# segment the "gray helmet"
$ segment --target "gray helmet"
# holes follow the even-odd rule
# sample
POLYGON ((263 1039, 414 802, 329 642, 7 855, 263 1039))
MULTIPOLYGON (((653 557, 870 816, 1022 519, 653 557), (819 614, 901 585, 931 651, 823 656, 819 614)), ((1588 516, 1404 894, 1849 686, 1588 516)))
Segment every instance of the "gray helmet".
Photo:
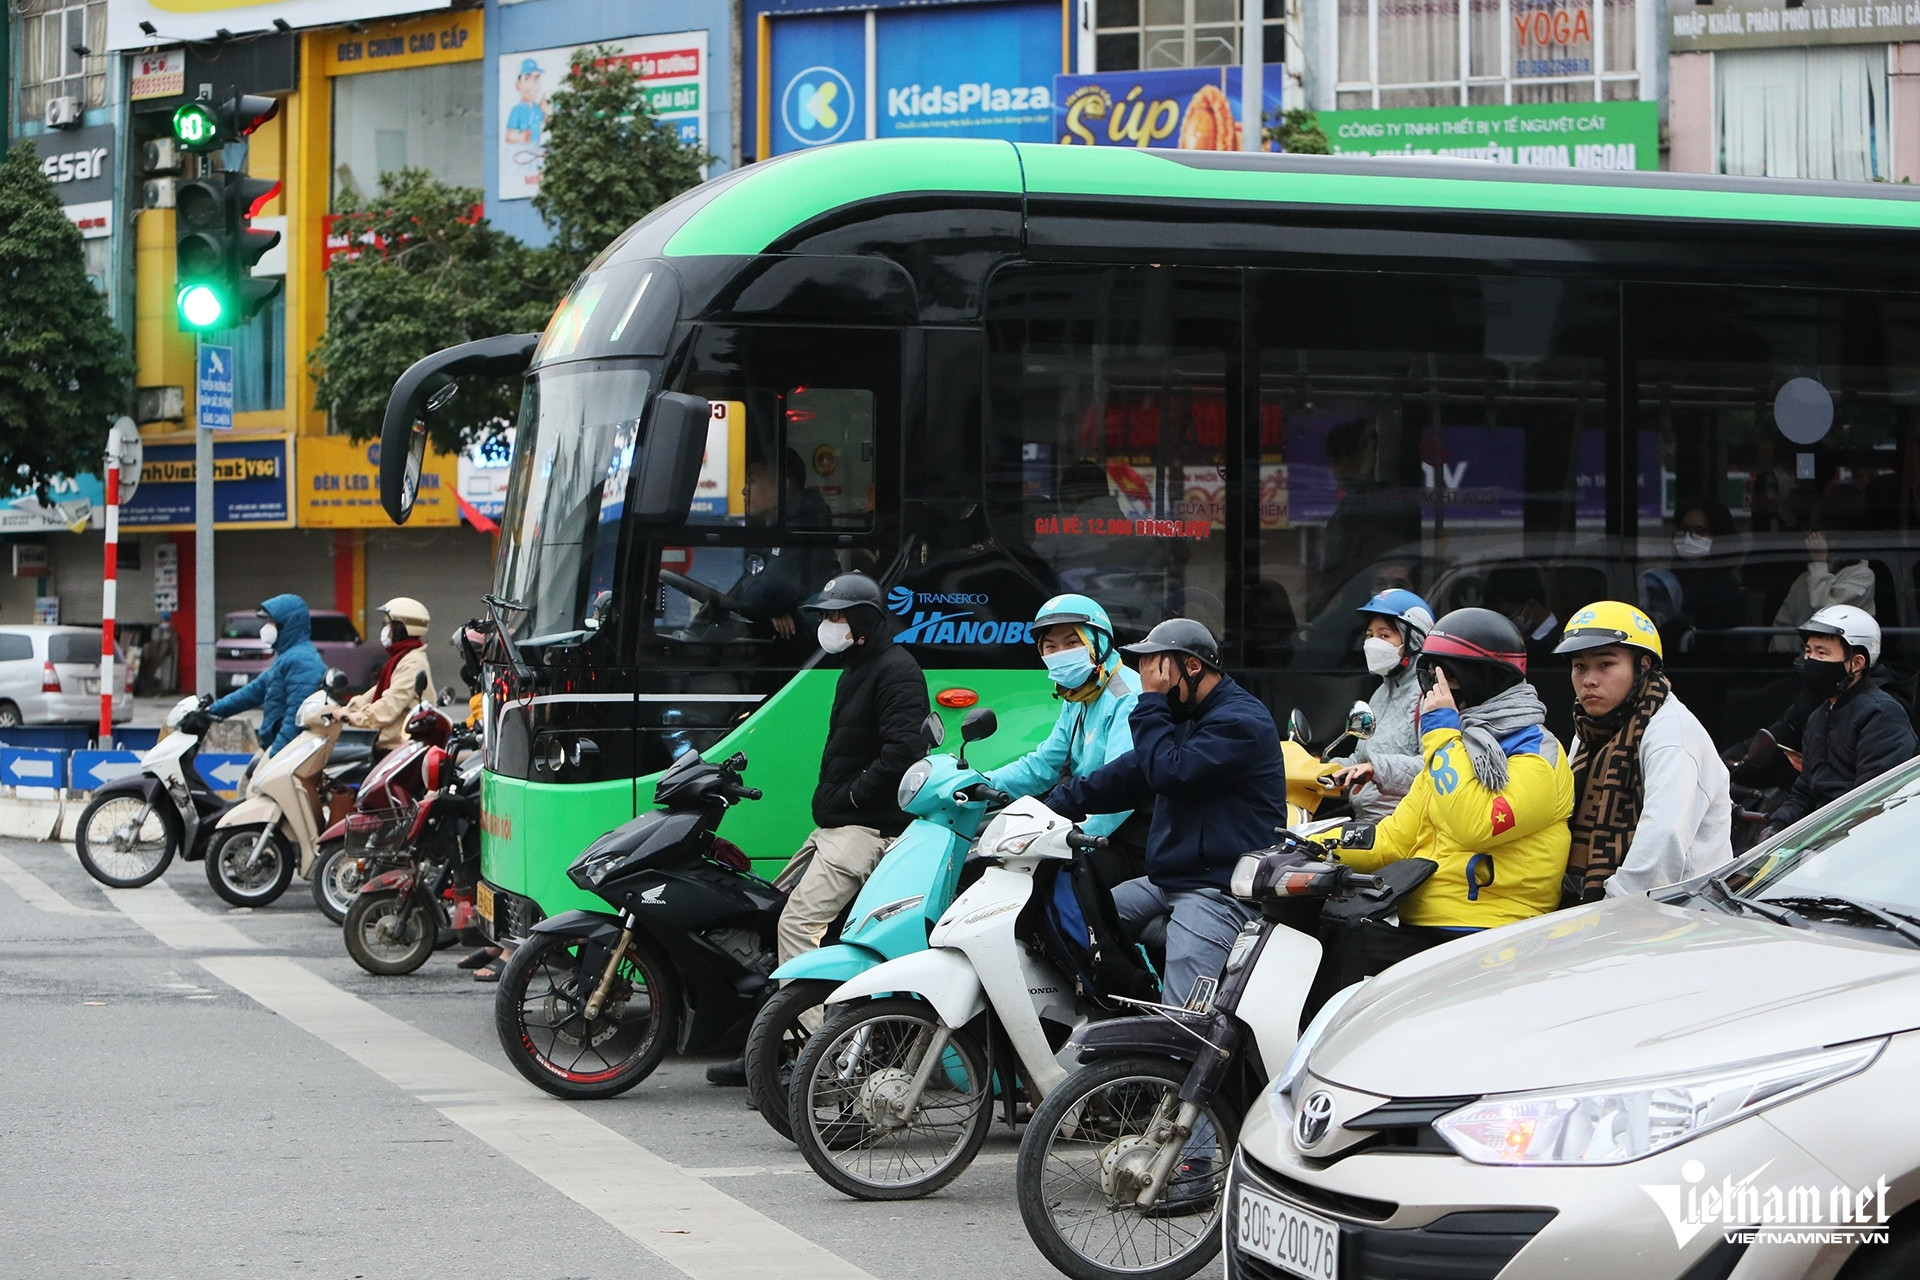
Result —
POLYGON ((1211 632, 1200 622, 1185 618, 1172 618, 1157 624, 1142 641, 1124 646, 1123 651, 1140 655, 1163 653, 1180 653, 1197 659, 1216 671, 1223 669, 1218 646, 1211 632))
POLYGON ((845 613, 857 608, 871 608, 877 616, 884 616, 885 609, 883 592, 876 582, 865 574, 857 571, 839 574, 829 580, 817 595, 801 607, 810 614, 845 613))

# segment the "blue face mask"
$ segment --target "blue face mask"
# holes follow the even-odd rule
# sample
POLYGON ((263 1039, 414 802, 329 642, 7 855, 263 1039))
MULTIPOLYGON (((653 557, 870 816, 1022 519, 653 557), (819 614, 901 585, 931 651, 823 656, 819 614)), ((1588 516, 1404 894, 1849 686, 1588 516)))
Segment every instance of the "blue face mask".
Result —
POLYGON ((1055 684, 1066 690, 1076 689, 1086 684, 1095 674, 1095 666, 1086 647, 1076 647, 1043 656, 1043 660, 1049 676, 1055 684))

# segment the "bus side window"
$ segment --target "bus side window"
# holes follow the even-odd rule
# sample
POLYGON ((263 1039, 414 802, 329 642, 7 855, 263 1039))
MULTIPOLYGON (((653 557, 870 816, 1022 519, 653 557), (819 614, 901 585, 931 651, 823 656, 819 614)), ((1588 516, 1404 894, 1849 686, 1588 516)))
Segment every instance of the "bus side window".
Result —
POLYGON ((788 528, 799 530, 864 531, 873 527, 875 506, 874 475, 875 396, 868 389, 801 386, 788 391, 781 401, 785 452, 800 460, 804 478, 795 508, 784 513, 788 528))

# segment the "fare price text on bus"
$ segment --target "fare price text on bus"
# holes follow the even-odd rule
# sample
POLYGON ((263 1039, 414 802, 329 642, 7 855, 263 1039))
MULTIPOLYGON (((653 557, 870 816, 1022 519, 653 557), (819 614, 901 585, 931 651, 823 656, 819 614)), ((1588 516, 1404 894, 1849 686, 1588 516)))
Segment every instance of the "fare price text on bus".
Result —
POLYGON ((1135 519, 1068 516, 1037 516, 1035 520, 1034 531, 1036 535, 1065 535, 1186 539, 1203 540, 1210 537, 1214 522, 1210 520, 1135 519))

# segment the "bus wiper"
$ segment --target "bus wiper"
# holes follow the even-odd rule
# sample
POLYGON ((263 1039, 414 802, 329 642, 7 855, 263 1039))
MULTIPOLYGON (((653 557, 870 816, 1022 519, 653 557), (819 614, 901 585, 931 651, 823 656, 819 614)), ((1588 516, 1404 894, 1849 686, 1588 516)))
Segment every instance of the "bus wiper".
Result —
POLYGON ((1874 922, 1895 933, 1914 946, 1920 949, 1920 927, 1901 915, 1867 903, 1836 895, 1811 895, 1766 900, 1771 904, 1800 911, 1817 912, 1874 922))
POLYGON ((502 614, 503 609, 521 610, 523 605, 488 594, 482 598, 488 604, 494 620, 497 633, 501 639, 517 682, 527 686, 538 687, 542 682, 540 673, 524 661, 502 614))

